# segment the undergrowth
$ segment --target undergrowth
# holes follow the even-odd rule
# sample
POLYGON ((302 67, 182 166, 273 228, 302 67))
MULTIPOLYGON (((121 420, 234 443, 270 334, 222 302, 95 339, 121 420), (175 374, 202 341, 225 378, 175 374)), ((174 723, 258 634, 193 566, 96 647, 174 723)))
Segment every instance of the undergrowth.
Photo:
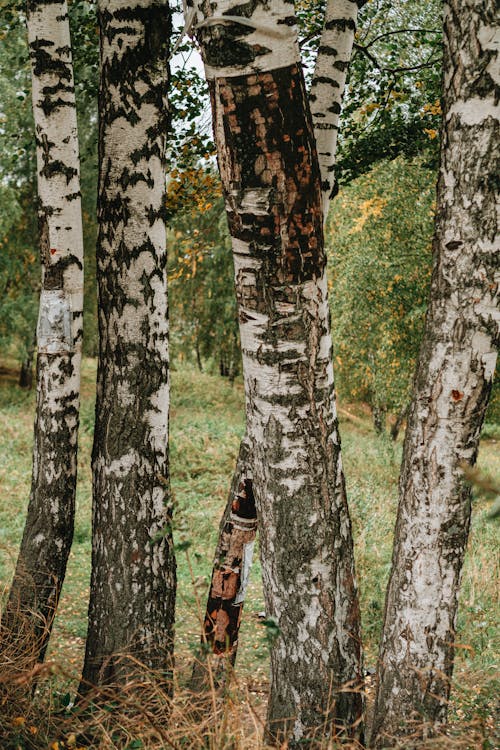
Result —
MULTIPOLYGON (((213 690, 204 704, 187 689, 191 665, 198 652, 200 628, 196 600, 205 601, 220 516, 225 502, 244 425, 242 387, 183 365, 172 372, 171 451, 172 488, 176 510, 174 533, 178 549, 178 586, 175 687, 173 701, 154 675, 144 675, 129 684, 107 688, 87 707, 73 705, 84 654, 91 545, 91 478, 90 465, 94 404, 95 361, 85 360, 83 372, 77 511, 74 542, 45 667, 33 674, 23 661, 23 648, 0 663, 0 749, 5 750, 59 750, 82 747, 116 750, 156 750, 172 747, 184 750, 264 749, 262 734, 268 690, 268 649, 266 635, 258 615, 263 609, 259 563, 255 562, 248 590, 235 675, 222 694, 213 690)), ((487 517, 492 500, 476 491, 471 536, 463 576, 454 684, 448 734, 417 745, 422 748, 493 748, 494 706, 499 692, 497 635, 498 599, 497 524, 487 517)), ((369 417, 354 403, 346 410, 354 419, 340 417, 345 471, 353 523, 362 610, 367 674, 374 673, 385 591, 389 572, 401 445, 373 435, 369 417)), ((12 576, 29 496, 34 405, 34 395, 17 388, 15 374, 0 377, 0 585, 6 590, 12 576)), ((479 469, 494 478, 500 475, 500 455, 496 430, 489 429, 479 451, 479 469)), ((336 741, 318 738, 316 747, 333 750, 336 741)), ((373 696, 373 677, 368 677, 366 688, 369 704, 373 696)))

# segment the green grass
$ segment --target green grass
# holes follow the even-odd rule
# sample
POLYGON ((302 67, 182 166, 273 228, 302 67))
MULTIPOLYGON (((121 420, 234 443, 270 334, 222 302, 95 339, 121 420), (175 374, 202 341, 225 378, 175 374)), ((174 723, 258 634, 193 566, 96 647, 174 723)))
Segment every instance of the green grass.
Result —
MULTIPOLYGON (((242 386, 182 365, 172 372, 171 449, 172 488, 176 507, 174 531, 176 541, 189 540, 190 572, 186 552, 178 552, 178 593, 176 639, 176 656, 181 683, 189 673, 189 661, 199 642, 199 617, 196 600, 204 607, 220 516, 225 503, 244 426, 242 386)), ((341 418, 344 464, 354 529, 358 577, 360 587, 367 666, 374 668, 390 562, 401 445, 374 436, 368 418, 354 422, 341 418)), ((498 670, 498 650, 495 645, 498 604, 498 555, 496 539, 498 524, 486 518, 490 502, 480 497, 475 499, 471 536, 463 576, 452 716, 469 720, 487 711, 498 687, 494 680, 498 670)), ((95 361, 85 360, 83 372, 79 475, 75 537, 48 658, 61 662, 77 676, 82 663, 85 639, 91 540, 91 476, 90 465, 94 404, 95 361)), ((0 487, 0 585, 7 588, 14 566, 29 494, 34 405, 34 393, 25 393, 17 387, 14 372, 0 375, 0 487)), ((268 655, 264 632, 255 615, 263 609, 258 560, 253 568, 240 641, 238 672, 242 682, 265 685, 268 666, 268 655)), ((478 468, 492 477, 500 475, 500 449, 495 438, 481 443, 478 468)), ((489 430, 488 435, 498 436, 498 431, 489 430)))

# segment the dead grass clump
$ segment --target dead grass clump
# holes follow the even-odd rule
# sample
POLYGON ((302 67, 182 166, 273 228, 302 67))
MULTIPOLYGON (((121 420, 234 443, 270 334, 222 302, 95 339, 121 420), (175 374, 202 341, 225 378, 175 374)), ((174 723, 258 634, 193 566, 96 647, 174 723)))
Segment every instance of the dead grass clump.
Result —
MULTIPOLYGON (((164 676, 138 667, 135 676, 122 683, 93 689, 74 703, 68 693, 62 694, 61 685, 77 685, 78 674, 69 674, 61 664, 47 663, 23 673, 20 665, 2 655, 0 666, 1 709, 0 714, 0 745, 3 750, 128 750, 263 750, 270 747, 263 739, 265 701, 258 702, 264 693, 256 698, 247 684, 228 679, 223 690, 194 693, 179 683, 178 674, 174 675, 174 698, 171 697, 172 683, 166 684, 164 676)), ((405 740, 395 741, 394 748, 409 750, 465 750, 471 748, 494 748, 493 727, 477 717, 473 722, 452 724, 433 736, 423 740, 430 728, 416 723, 409 727, 405 740)), ((362 746, 355 742, 345 742, 326 736, 323 727, 306 747, 310 750, 359 750, 362 746)), ((286 742, 281 744, 280 750, 290 750, 286 742)))

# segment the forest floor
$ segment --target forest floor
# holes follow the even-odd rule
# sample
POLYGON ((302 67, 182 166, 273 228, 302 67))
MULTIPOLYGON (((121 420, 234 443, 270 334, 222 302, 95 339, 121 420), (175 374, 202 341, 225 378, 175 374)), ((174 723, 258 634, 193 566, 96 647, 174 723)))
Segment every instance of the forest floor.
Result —
MULTIPOLYGON (((200 608, 204 608, 220 516, 224 507, 244 425, 243 386, 178 363, 172 373, 171 448, 171 477, 176 510, 174 526, 175 541, 184 549, 178 551, 178 586, 176 640, 176 681, 182 695, 199 642, 200 608)), ((9 737, 0 737, 0 748, 50 747, 56 750, 80 744, 64 711, 76 688, 84 652, 91 546, 91 453, 95 391, 96 362, 88 359, 84 361, 76 527, 72 552, 48 656, 52 670, 38 685, 38 698, 24 711, 4 703, 0 711, 9 715, 9 737), (65 731, 58 735, 57 716, 65 731)), ((456 648, 456 663, 450 715, 453 730, 439 747, 496 748, 493 733, 495 705, 500 693, 498 639, 498 523, 486 517, 492 500, 475 491, 472 529, 464 571, 456 648)), ((401 444, 375 436, 363 405, 341 403, 340 420, 347 487, 353 521, 362 612, 366 667, 370 675, 375 669, 385 590, 390 566, 401 444)), ((265 708, 268 686, 268 651, 266 635, 257 614, 263 610, 259 565, 256 559, 248 588, 230 713, 223 716, 224 728, 209 739, 207 734, 198 741, 178 733, 175 741, 153 741, 154 732, 141 728, 128 732, 126 741, 113 738, 112 730, 103 730, 99 748, 208 747, 262 748, 258 737, 265 708)), ((35 393, 19 389, 13 363, 1 362, 0 375, 0 593, 8 587, 14 567, 29 495, 35 393)), ((500 429, 490 427, 480 446, 478 470, 492 478, 500 476, 500 429)), ((437 747, 430 741, 424 747, 437 747)))

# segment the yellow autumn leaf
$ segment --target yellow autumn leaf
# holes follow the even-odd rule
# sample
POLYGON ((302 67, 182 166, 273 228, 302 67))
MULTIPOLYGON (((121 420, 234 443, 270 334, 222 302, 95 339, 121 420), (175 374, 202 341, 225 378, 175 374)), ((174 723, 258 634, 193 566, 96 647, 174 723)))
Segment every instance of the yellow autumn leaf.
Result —
POLYGON ((16 717, 12 720, 12 725, 16 727, 20 727, 25 725, 26 721, 25 717, 20 716, 16 717))

